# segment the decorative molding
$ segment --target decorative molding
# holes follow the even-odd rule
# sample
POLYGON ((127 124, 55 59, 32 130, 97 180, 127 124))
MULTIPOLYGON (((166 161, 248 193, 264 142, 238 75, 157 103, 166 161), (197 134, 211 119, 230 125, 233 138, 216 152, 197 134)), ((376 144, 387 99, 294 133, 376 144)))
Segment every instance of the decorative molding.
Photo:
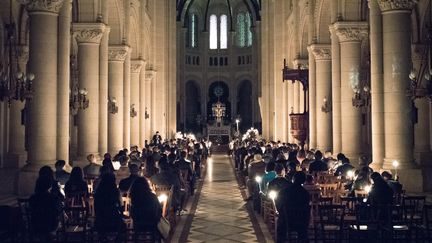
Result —
POLYGON ((317 60, 331 60, 331 45, 329 44, 314 44, 310 46, 310 50, 317 60))
POLYGON ((415 4, 416 3, 412 0, 377 0, 377 1, 382 12, 393 11, 398 11, 402 10, 409 11, 409 13, 414 6, 415 4))
POLYGON ((58 14, 63 4, 64 0, 21 0, 21 3, 25 5, 28 12, 49 12, 53 13, 58 14))
POLYGON ((145 80, 148 82, 150 82, 154 79, 156 75, 156 71, 154 70, 146 70, 145 76, 145 80))
POLYGON ((366 22, 336 22, 334 25, 334 30, 335 30, 340 42, 360 42, 364 39, 368 37, 368 23, 366 22))
POLYGON ((80 44, 100 44, 103 34, 105 30, 105 25, 100 23, 74 23, 73 26, 73 33, 75 38, 79 45, 80 44))
POLYGON ((298 58, 293 60, 293 64, 295 69, 299 68, 302 69, 308 69, 309 65, 308 67, 309 62, 308 64, 308 59, 298 59, 298 58))
POLYGON ((137 60, 131 60, 131 63, 130 68, 132 73, 138 73, 140 72, 142 67, 143 67, 145 62, 144 61, 140 59, 135 59, 137 60))
POLYGON ((124 62, 129 52, 129 47, 125 45, 121 45, 117 46, 109 46, 108 54, 109 60, 110 61, 117 61, 124 62))

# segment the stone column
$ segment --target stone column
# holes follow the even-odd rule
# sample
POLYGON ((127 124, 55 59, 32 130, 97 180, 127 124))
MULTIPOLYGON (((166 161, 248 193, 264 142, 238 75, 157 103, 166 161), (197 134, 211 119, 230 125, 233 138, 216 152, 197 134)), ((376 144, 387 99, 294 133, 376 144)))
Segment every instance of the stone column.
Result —
POLYGON ((123 112, 124 112, 123 117, 123 148, 125 148, 130 149, 130 119, 131 121, 130 112, 130 106, 131 102, 130 97, 131 89, 130 85, 131 79, 131 69, 130 71, 131 63, 131 48, 128 48, 128 53, 125 59, 124 64, 124 77, 123 86, 124 100, 123 107, 124 105, 123 112))
POLYGON ((140 86, 139 95, 140 111, 138 115, 139 115, 140 119, 139 128, 140 135, 139 136, 139 144, 140 148, 143 148, 145 144, 145 140, 150 138, 146 138, 146 128, 147 130, 146 123, 147 119, 146 116, 148 111, 147 110, 147 106, 148 106, 146 102, 147 96, 146 98, 146 93, 149 88, 146 82, 146 61, 142 61, 142 66, 140 70, 139 77, 139 88, 140 86))
MULTIPOLYGON (((316 65, 315 58, 310 46, 308 46, 309 68, 309 90, 308 88, 309 96, 309 148, 317 148, 317 119, 316 115, 317 109, 316 105, 317 101, 316 92, 316 87, 317 83, 316 76, 316 65)), ((305 100, 301 99, 300 103, 303 103, 304 108, 304 101, 305 100)), ((300 113, 304 112, 300 109, 300 113)), ((302 92, 303 90, 299 91, 302 92)))
POLYGON ((102 37, 99 49, 99 53, 100 57, 99 62, 99 154, 102 155, 108 152, 108 102, 107 104, 108 96, 108 47, 110 27, 105 25, 105 30, 102 37))
POLYGON ((361 41, 368 36, 368 24, 365 22, 338 22, 334 24, 336 32, 340 42, 341 82, 341 127, 342 151, 346 156, 350 158, 352 162, 357 163, 362 151, 362 116, 361 109, 353 106, 352 101, 354 94, 353 87, 359 87, 360 78, 361 54, 361 41))
POLYGON ((79 88, 88 90, 89 108, 82 110, 81 108, 78 113, 78 149, 77 151, 78 161, 87 162, 86 159, 87 155, 93 154, 98 158, 99 146, 98 144, 99 140, 99 85, 99 46, 104 30, 104 24, 98 23, 75 23, 73 26, 75 38, 78 45, 78 58, 79 88))
POLYGON ((148 118, 145 123, 146 125, 146 131, 145 129, 146 135, 144 136, 148 139, 151 139, 151 137, 156 131, 154 123, 158 121, 155 120, 155 100, 154 98, 156 94, 155 82, 156 78, 156 71, 152 69, 148 69, 150 70, 146 70, 145 76, 146 88, 146 105, 148 116, 148 118))
POLYGON ((331 72, 331 45, 327 44, 315 44, 311 46, 311 51, 315 57, 316 63, 316 128, 317 148, 324 152, 328 150, 332 151, 332 123, 331 100, 332 93, 331 92, 332 87, 331 86, 332 79, 331 72), (322 107, 324 103, 325 98, 330 109, 329 111, 322 111, 322 107))
POLYGON ((71 37, 70 33, 72 9, 72 0, 65 0, 59 15, 59 22, 58 51, 58 68, 57 107, 57 157, 55 158, 65 160, 67 164, 69 160, 69 147, 70 127, 69 118, 70 113, 69 104, 70 76, 70 51, 71 37))
MULTIPOLYGON (((14 100, 10 103, 9 124, 9 147, 7 159, 3 167, 20 168, 25 165, 25 163, 27 156, 25 149, 25 128, 22 122, 23 109, 25 108, 25 102, 21 102, 20 100, 14 100)), ((18 53, 19 55, 16 60, 20 71, 26 73, 27 69, 26 67, 28 62, 29 52, 28 46, 18 46, 18 53)))
POLYGON ((124 146, 123 139, 124 125, 123 127, 124 103, 124 88, 123 84, 124 74, 124 62, 128 54, 128 47, 123 45, 116 46, 109 46, 109 58, 108 81, 108 93, 109 99, 116 99, 116 104, 118 108, 118 113, 108 113, 108 150, 111 155, 115 155, 124 146))
POLYGON ((140 139, 140 124, 142 123, 141 118, 141 114, 143 110, 140 105, 140 92, 141 88, 140 79, 140 72, 142 68, 143 64, 143 60, 132 60, 130 70, 131 68, 131 80, 130 93, 131 107, 135 107, 134 108, 137 113, 136 116, 130 118, 130 135, 131 133, 130 142, 131 146, 141 146, 140 139))
POLYGON ((369 0, 370 16, 370 39, 371 61, 371 103, 372 135, 372 166, 374 170, 378 170, 382 168, 384 157, 384 103, 383 84, 384 86, 383 77, 383 51, 382 28, 382 19, 381 12, 378 5, 377 0, 369 0))
POLYGON ((58 37, 58 14, 63 3, 63 0, 51 0, 48 5, 46 0, 31 0, 26 2, 26 7, 29 14, 30 21, 29 32, 29 55, 28 72, 35 73, 34 88, 34 95, 29 106, 29 129, 28 164, 22 168, 18 181, 18 194, 23 195, 32 193, 39 168, 45 165, 53 165, 56 159, 57 153, 57 89, 58 37))
POLYGON ((400 173, 402 183, 407 190, 422 191, 422 175, 420 170, 414 170, 415 164, 413 160, 413 140, 412 103, 410 99, 405 93, 410 84, 407 80, 411 66, 410 62, 411 58, 411 9, 413 8, 414 2, 410 0, 401 0, 385 1, 379 0, 378 3, 382 12, 383 24, 383 35, 384 71, 384 106, 385 140, 385 150, 384 169, 392 169, 392 161, 397 160, 401 169, 405 170, 400 173))
POLYGON ((341 124, 341 88, 341 74, 340 69, 341 71, 340 49, 339 38, 338 38, 333 24, 329 27, 331 34, 331 52, 332 60, 331 58, 332 78, 332 95, 331 99, 332 115, 332 124, 333 154, 341 153, 342 149, 341 124))

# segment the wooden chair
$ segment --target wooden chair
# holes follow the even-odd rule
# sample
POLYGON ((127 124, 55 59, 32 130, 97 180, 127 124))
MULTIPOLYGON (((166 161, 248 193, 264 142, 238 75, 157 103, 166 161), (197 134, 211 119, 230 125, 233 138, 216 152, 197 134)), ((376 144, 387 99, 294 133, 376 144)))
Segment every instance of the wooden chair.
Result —
POLYGON ((432 205, 424 205, 424 211, 425 227, 424 232, 426 236, 426 240, 429 242, 432 242, 432 205))
POLYGON ((367 192, 364 190, 354 190, 355 197, 360 198, 367 198, 368 196, 368 192, 367 192))
MULTIPOLYGON (((282 209, 279 216, 279 220, 284 220, 286 228, 281 228, 277 228, 277 242, 286 242, 282 240, 284 239, 289 242, 308 242, 308 229, 310 222, 310 211, 311 211, 310 207, 298 208, 288 208, 290 207, 282 209), (281 236, 283 239, 280 239, 281 236)), ((278 227, 279 227, 283 224, 278 223, 278 227)))
POLYGON ((318 223, 320 232, 319 232, 321 236, 324 241, 330 240, 338 242, 342 242, 343 238, 343 229, 344 223, 345 207, 341 205, 318 205, 319 217, 319 221, 318 223))
POLYGON ((415 211, 414 206, 390 205, 392 206, 385 206, 388 211, 388 216, 385 220, 383 229, 386 233, 385 238, 391 241, 405 242, 409 242, 412 238, 413 228, 413 216, 415 211))
POLYGON ((424 217, 423 210, 426 201, 426 197, 424 196, 403 196, 402 199, 402 205, 405 206, 410 206, 414 207, 414 210, 413 221, 415 224, 419 224, 419 225, 423 223, 423 215, 424 217))
POLYGON ((131 199, 128 193, 124 193, 121 197, 124 219, 127 229, 131 229, 133 227, 132 224, 132 219, 130 215, 131 203, 131 199))
MULTIPOLYGON (((377 242, 381 242, 382 239, 381 228, 382 221, 379 220, 380 210, 382 209, 379 207, 374 207, 370 205, 364 204, 355 204, 355 221, 350 223, 349 228, 349 242, 362 242, 373 239, 377 242)), ((348 198, 347 202, 352 203, 356 203, 357 198, 348 198)))
POLYGON ((60 232, 60 236, 61 242, 67 242, 70 240, 75 241, 78 239, 82 242, 87 242, 88 218, 88 208, 84 207, 65 207, 61 218, 62 220, 62 226, 60 232))
POLYGON ((21 217, 22 225, 23 229, 22 227, 20 230, 24 239, 26 240, 30 238, 32 230, 31 225, 31 212, 29 202, 29 198, 18 198, 17 201, 21 217))

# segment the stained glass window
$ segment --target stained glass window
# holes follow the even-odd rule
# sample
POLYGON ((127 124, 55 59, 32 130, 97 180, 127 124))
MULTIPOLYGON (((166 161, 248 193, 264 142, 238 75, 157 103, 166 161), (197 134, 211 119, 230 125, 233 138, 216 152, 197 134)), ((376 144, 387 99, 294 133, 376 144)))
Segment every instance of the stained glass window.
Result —
POLYGON ((244 19, 245 17, 243 12, 242 12, 237 15, 237 35, 236 33, 237 39, 237 46, 240 47, 244 47, 245 45, 245 30, 244 19))
POLYGON ((251 16, 249 12, 247 12, 245 18, 246 32, 245 30, 246 37, 245 35, 246 41, 246 43, 245 43, 247 47, 251 47, 252 45, 252 31, 251 29, 252 25, 251 20, 251 16))
POLYGON ((210 38, 209 42, 210 46, 210 49, 217 49, 218 47, 218 25, 217 16, 213 14, 213 15, 210 16, 210 33, 209 38, 210 38))
POLYGON ((198 27, 197 20, 197 16, 196 14, 192 14, 191 16, 190 27, 190 41, 191 41, 190 45, 192 48, 196 48, 197 46, 197 31, 198 27))
POLYGON ((223 49, 227 49, 227 15, 221 15, 220 18, 220 48, 223 49))

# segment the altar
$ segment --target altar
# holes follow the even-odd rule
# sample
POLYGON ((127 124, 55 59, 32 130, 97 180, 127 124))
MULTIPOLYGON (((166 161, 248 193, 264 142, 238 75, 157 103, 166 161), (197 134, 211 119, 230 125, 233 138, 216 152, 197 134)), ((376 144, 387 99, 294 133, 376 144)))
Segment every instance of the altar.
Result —
POLYGON ((207 132, 208 140, 215 144, 228 144, 230 140, 231 132, 231 125, 226 123, 224 123, 224 117, 226 117, 226 108, 225 104, 220 102, 218 98, 218 101, 212 105, 212 115, 215 119, 215 122, 209 123, 207 125, 207 132))

